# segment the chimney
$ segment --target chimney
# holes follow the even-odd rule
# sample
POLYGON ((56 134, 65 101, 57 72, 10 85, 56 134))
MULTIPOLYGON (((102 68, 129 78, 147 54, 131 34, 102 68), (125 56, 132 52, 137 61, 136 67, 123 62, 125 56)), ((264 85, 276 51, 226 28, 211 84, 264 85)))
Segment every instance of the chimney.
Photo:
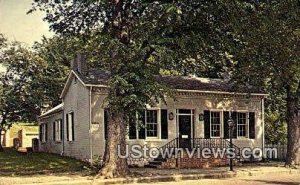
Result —
POLYGON ((81 74, 85 73, 85 71, 86 73, 88 69, 87 68, 87 59, 85 55, 81 53, 79 53, 75 59, 71 61, 71 66, 72 70, 73 70, 81 74))

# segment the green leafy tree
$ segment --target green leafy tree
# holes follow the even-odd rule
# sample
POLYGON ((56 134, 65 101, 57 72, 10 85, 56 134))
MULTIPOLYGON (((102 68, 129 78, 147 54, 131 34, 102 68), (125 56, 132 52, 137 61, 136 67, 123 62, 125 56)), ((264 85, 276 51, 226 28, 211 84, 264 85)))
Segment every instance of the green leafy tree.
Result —
POLYGON ((63 1, 40 1, 36 0, 31 12, 39 8, 47 13, 45 18, 50 24, 50 28, 60 35, 67 37, 76 37, 83 40, 83 48, 79 52, 84 53, 91 58, 94 66, 110 71, 111 75, 109 82, 109 93, 107 101, 109 110, 108 138, 106 144, 104 159, 104 165, 99 174, 109 178, 119 176, 126 176, 128 170, 126 159, 118 158, 117 145, 121 147, 121 152, 125 152, 126 125, 130 119, 135 116, 137 111, 145 108, 145 104, 150 104, 154 101, 163 101, 165 95, 169 94, 170 89, 156 81, 155 75, 160 75, 160 71, 170 72, 174 71, 178 74, 184 74, 195 73, 207 76, 217 76, 226 71, 223 66, 231 65, 231 56, 224 51, 228 44, 235 44, 235 36, 229 32, 227 12, 231 9, 227 6, 232 1, 178 1, 128 0, 105 0, 83 1, 79 0, 63 1), (220 73, 215 71, 219 69, 220 73))
MULTIPOLYGON (((42 63, 37 56, 28 49, 17 42, 13 43, 9 43, 5 42, 5 48, 2 48, 0 58, 0 64, 5 67, 5 71, 0 74, 0 116, 1 120, 0 125, 0 131, 9 129, 12 124, 17 121, 23 121, 28 122, 35 121, 40 109, 40 102, 37 95, 32 89, 32 81, 34 81, 35 76, 39 76, 39 68, 42 63)), ((2 148, 1 144, 0 148, 2 148)))
POLYGON ((45 65, 41 67, 40 71, 42 72, 42 75, 36 77, 36 80, 32 84, 37 92, 40 92, 41 96, 40 100, 43 105, 42 109, 46 110, 57 105, 61 103, 61 101, 59 98, 65 83, 68 74, 70 70, 70 61, 74 59, 77 54, 77 52, 82 45, 80 40, 75 38, 71 38, 59 37, 55 36, 49 39, 43 38, 41 42, 37 43, 33 46, 33 51, 38 55, 45 65))
POLYGON ((300 86, 300 64, 299 57, 300 19, 299 15, 300 11, 299 5, 299 1, 295 0, 280 1, 278 0, 271 0, 271 1, 241 2, 236 4, 238 10, 236 16, 241 17, 237 21, 235 27, 236 33, 240 35, 243 45, 235 50, 235 58, 238 62, 234 76, 236 81, 249 85, 265 85, 272 99, 269 100, 267 109, 274 111, 279 111, 281 114, 285 112, 284 118, 286 119, 288 130, 287 138, 288 142, 286 165, 289 166, 299 165, 300 155, 300 133, 299 110, 300 86))
POLYGON ((268 144, 284 144, 284 146, 287 142, 287 124, 284 118, 277 112, 269 112, 265 114, 265 142, 268 144))

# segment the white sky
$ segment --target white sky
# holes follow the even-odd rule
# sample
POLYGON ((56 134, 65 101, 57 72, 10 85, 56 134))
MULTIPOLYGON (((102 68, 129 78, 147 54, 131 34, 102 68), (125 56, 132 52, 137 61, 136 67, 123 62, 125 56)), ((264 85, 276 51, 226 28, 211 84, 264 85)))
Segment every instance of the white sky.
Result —
POLYGON ((43 34, 47 37, 51 36, 53 34, 49 30, 48 24, 42 20, 43 16, 43 12, 34 12, 28 15, 25 13, 31 8, 31 4, 34 0, 0 0, 0 33, 4 34, 7 39, 11 41, 19 41, 23 42, 31 47, 34 41, 40 41, 43 34))

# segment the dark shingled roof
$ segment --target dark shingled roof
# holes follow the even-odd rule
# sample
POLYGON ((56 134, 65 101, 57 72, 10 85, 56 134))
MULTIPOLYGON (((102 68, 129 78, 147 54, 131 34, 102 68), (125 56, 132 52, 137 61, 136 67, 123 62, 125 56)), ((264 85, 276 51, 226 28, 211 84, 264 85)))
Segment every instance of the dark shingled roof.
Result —
POLYGON ((98 69, 88 70, 85 74, 83 74, 76 72, 77 75, 82 79, 84 83, 94 85, 107 85, 107 82, 110 76, 110 72, 98 69))
MULTIPOLYGON (((259 87, 255 87, 251 86, 245 87, 239 87, 231 83, 227 80, 219 79, 201 78, 190 76, 155 76, 160 83, 175 89, 186 90, 210 91, 223 92, 249 93, 267 94, 259 87)), ((84 83, 92 85, 107 85, 107 82, 110 76, 110 72, 105 71, 97 69, 98 70, 90 70, 84 74, 76 73, 83 81, 84 83)))

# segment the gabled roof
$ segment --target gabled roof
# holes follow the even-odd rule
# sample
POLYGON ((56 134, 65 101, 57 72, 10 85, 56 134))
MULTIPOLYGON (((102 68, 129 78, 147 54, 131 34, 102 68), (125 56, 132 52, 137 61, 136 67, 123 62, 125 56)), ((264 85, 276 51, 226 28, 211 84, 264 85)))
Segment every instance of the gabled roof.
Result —
MULTIPOLYGON (((240 93, 238 94, 245 93, 249 93, 255 95, 259 95, 264 96, 268 95, 260 87, 248 86, 237 86, 228 80, 221 79, 201 78, 190 76, 167 76, 157 75, 156 78, 160 83, 180 91, 193 91, 215 93, 240 93)), ((67 82, 61 95, 61 99, 64 96, 71 81, 72 77, 78 78, 81 83, 85 86, 90 86, 107 87, 109 78, 111 74, 106 71, 97 69, 97 70, 93 69, 86 72, 84 74, 72 71, 69 76, 67 82)))
POLYGON ((59 112, 63 111, 63 103, 60 104, 44 113, 38 117, 40 118, 54 114, 59 112))

